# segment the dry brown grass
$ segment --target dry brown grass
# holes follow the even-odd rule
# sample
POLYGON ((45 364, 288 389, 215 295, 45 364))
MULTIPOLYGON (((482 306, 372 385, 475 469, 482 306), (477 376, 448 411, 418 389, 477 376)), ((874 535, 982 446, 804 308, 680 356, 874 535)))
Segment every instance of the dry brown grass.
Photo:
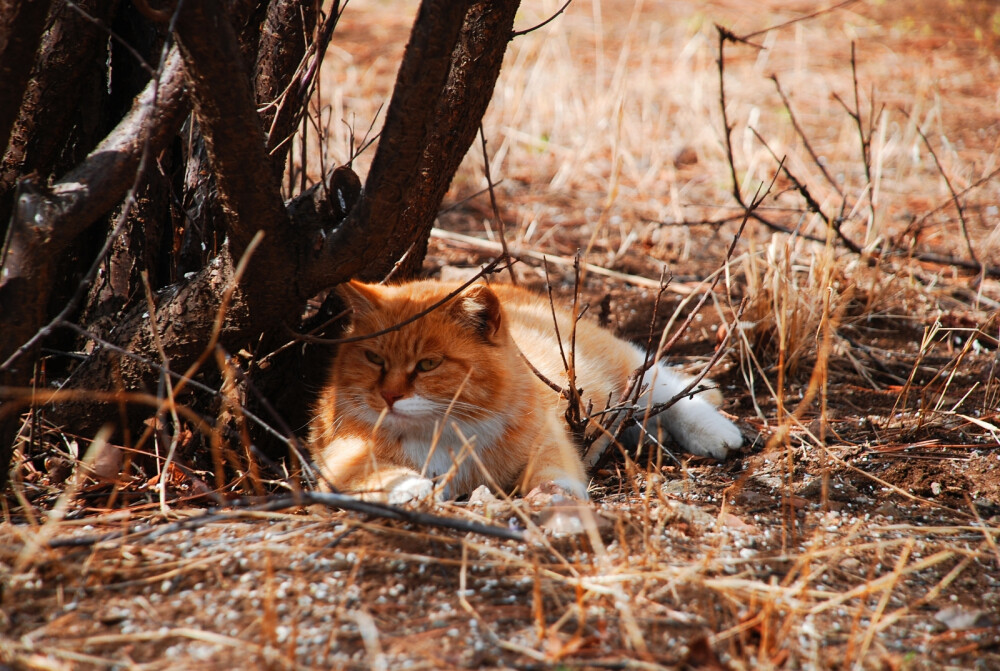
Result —
MULTIPOLYGON (((526 542, 503 541, 339 512, 233 512, 232 518, 168 533, 131 528, 125 537, 54 549, 42 543, 163 521, 157 496, 145 507, 105 510, 106 486, 78 477, 76 496, 55 501, 68 486, 25 476, 5 504, 0 545, 0 663, 20 668, 389 668, 1000 669, 1000 421, 999 278, 914 256, 971 257, 948 183, 959 195, 971 247, 980 262, 1000 267, 1000 179, 987 179, 1000 165, 999 14, 989 2, 926 0, 863 2, 752 37, 755 46, 728 43, 725 53, 726 116, 732 126, 732 161, 745 199, 787 167, 758 213, 794 236, 751 221, 729 264, 722 264, 741 213, 733 197, 718 86, 716 22, 743 36, 818 9, 785 3, 577 1, 554 23, 514 41, 484 125, 492 175, 513 250, 527 250, 517 272, 526 283, 543 286, 539 254, 567 257, 589 246, 585 261, 618 274, 588 273, 581 291, 594 308, 608 295, 610 326, 630 338, 646 338, 661 268, 675 276, 654 326, 674 329, 717 271, 723 278, 674 351, 702 362, 744 297, 750 303, 714 372, 751 443, 739 458, 721 466, 694 460, 675 465, 656 451, 620 456, 595 476, 592 504, 579 508, 540 493, 512 501, 485 500, 441 506, 436 513, 525 530, 526 542), (863 250, 851 253, 808 206, 795 180, 805 185, 821 212, 843 214, 841 232, 863 250), (857 108, 851 62, 851 41, 856 45, 857 108), (770 75, 776 76, 792 107, 785 106, 770 75)), ((400 1, 350 4, 329 54, 322 86, 324 147, 310 154, 311 169, 350 158, 350 125, 359 141, 387 98, 414 7, 400 1)), ((457 175, 428 258, 430 272, 458 273, 489 258, 496 232, 484 189, 483 157, 477 146, 457 175)), ((551 0, 524 6, 518 26, 535 25, 559 7, 551 0)), ((557 296, 572 295, 572 266, 549 265, 557 296)), ((174 502, 169 516, 197 514, 174 502)), ((368 153, 354 164, 364 175, 368 153)))

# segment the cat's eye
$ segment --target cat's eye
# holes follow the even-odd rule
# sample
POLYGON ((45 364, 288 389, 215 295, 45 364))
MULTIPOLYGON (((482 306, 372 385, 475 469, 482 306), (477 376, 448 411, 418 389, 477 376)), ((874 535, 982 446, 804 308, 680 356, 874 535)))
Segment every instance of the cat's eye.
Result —
POLYGON ((385 362, 384 358, 373 352, 369 350, 365 350, 365 355, 369 362, 376 365, 383 366, 385 362))
POLYGON ((427 358, 420 360, 417 364, 417 369, 422 372, 427 372, 434 369, 439 366, 442 360, 439 358, 427 358))

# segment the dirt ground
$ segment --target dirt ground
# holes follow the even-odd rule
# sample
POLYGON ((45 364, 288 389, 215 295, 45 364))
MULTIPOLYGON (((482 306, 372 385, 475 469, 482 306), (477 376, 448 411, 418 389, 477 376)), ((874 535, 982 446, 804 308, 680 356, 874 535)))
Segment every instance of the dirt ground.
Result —
MULTIPOLYGON (((1000 669, 1000 177, 1000 12, 988 1, 861 2, 757 34, 822 8, 814 3, 634 2, 575 2, 551 25, 514 41, 484 127, 498 202, 520 281, 568 301, 577 286, 571 259, 582 248, 589 266, 578 286, 591 315, 622 336, 639 342, 678 330, 701 296, 710 295, 669 353, 679 365, 698 372, 721 346, 711 371, 747 441, 741 453, 721 464, 653 446, 613 455, 597 468, 586 504, 543 490, 510 500, 479 492, 469 500, 417 506, 424 513, 503 528, 513 539, 322 507, 209 510, 205 472, 172 471, 162 506, 157 481, 135 477, 117 486, 74 475, 70 458, 22 459, 0 520, 0 669, 180 668, 405 669, 1000 669), (776 182, 729 255, 742 213, 732 194, 731 161, 745 199, 776 182), (720 100, 716 22, 748 40, 725 46, 725 122, 720 100), (791 103, 782 103, 772 73, 791 103)), ((366 128, 389 92, 413 9, 387 2, 348 8, 327 61, 328 155, 341 162, 348 151, 340 118, 366 128)), ((474 149, 456 178, 424 266, 430 276, 464 277, 494 257, 499 233, 484 185, 482 152, 474 149)), ((518 25, 533 26, 558 9, 557 2, 524 9, 518 25)))

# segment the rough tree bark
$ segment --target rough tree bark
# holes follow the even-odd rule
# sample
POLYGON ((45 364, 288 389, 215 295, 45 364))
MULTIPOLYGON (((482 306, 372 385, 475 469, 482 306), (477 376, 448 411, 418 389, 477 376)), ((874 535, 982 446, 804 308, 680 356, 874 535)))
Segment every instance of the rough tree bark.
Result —
MULTIPOLYGON (((65 252, 84 231, 119 202, 133 180, 145 147, 153 153, 170 139, 184 115, 184 80, 180 53, 175 50, 168 59, 161 82, 149 86, 137 100, 132 110, 83 163, 50 187, 25 177, 19 184, 15 210, 11 219, 3 252, 0 280, 0 315, 3 319, 0 340, 0 387, 23 387, 31 378, 36 353, 49 316, 46 312, 58 267, 65 252)), ((0 478, 5 478, 17 425, 16 406, 0 407, 0 478)))
MULTIPOLYGON (((0 10, 0 147, 7 147, 13 125, 17 119, 21 101, 25 92, 31 71, 30 66, 41 39, 51 0, 3 0, 0 10)), ((3 211, 0 211, 0 221, 4 220, 3 211)))
MULTIPOLYGON (((154 312, 138 304, 104 337, 131 356, 99 346, 74 372, 68 385, 80 389, 107 388, 113 379, 127 389, 155 389, 160 370, 144 362, 160 361, 152 336, 153 318, 172 370, 183 371, 203 352, 225 289, 233 284, 233 269, 258 231, 263 233, 226 313, 219 344, 230 352, 248 346, 265 353, 289 327, 296 328, 306 301, 319 291, 354 276, 381 277, 405 254, 404 272, 415 272, 422 260, 429 231, 456 168, 472 142, 493 89, 511 33, 517 0, 483 2, 424 0, 411 33, 363 196, 345 219, 332 188, 320 186, 285 206, 279 195, 284 152, 267 152, 291 131, 299 117, 315 62, 274 49, 270 30, 293 32, 287 21, 312 0, 276 0, 269 5, 260 45, 270 44, 275 61, 267 64, 262 47, 253 69, 243 66, 236 32, 219 0, 182 3, 174 34, 178 44, 159 83, 159 107, 151 110, 151 84, 112 134, 75 169, 51 186, 22 180, 0 281, 0 386, 21 386, 30 378, 35 352, 23 346, 53 317, 36 297, 43 288, 45 274, 77 236, 115 206, 133 180, 144 148, 156 157, 175 134, 186 109, 182 80, 186 82, 225 216, 227 246, 198 272, 156 292, 154 312), (284 91, 300 99, 265 108, 263 115, 257 113, 258 102, 278 99, 284 91), (2 316, 19 314, 16 329, 2 316), (186 80, 179 75, 183 59, 186 80)), ((66 403, 48 415, 55 423, 72 421, 75 430, 92 430, 116 412, 82 412, 66 403)), ((0 434, 0 478, 5 477, 17 404, 1 407, 0 434)))
POLYGON ((11 131, 10 142, 1 145, 8 148, 0 165, 0 222, 6 223, 10 217, 14 187, 19 176, 30 173, 48 175, 59 169, 66 170, 86 155, 88 146, 94 142, 100 121, 93 105, 84 104, 84 99, 96 88, 100 89, 102 72, 80 66, 102 60, 102 50, 106 49, 107 37, 99 27, 81 15, 81 11, 90 14, 95 20, 107 21, 116 3, 103 0, 82 0, 75 9, 63 3, 54 3, 49 19, 49 26, 42 38, 37 61, 29 52, 20 65, 31 67, 30 78, 24 96, 14 99, 21 104, 15 108, 17 119, 11 131))

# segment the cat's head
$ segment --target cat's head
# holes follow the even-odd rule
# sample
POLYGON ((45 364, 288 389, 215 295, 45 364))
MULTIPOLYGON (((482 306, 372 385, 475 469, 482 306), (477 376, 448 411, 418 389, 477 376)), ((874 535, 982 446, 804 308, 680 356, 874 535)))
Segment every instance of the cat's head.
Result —
POLYGON ((428 430, 445 419, 469 422, 490 418, 508 393, 510 338, 500 301, 488 285, 474 284, 449 299, 456 287, 431 280, 390 286, 384 286, 350 282, 337 289, 352 310, 350 336, 376 334, 369 338, 341 345, 334 365, 340 411, 373 425, 380 420, 388 430, 428 430))

